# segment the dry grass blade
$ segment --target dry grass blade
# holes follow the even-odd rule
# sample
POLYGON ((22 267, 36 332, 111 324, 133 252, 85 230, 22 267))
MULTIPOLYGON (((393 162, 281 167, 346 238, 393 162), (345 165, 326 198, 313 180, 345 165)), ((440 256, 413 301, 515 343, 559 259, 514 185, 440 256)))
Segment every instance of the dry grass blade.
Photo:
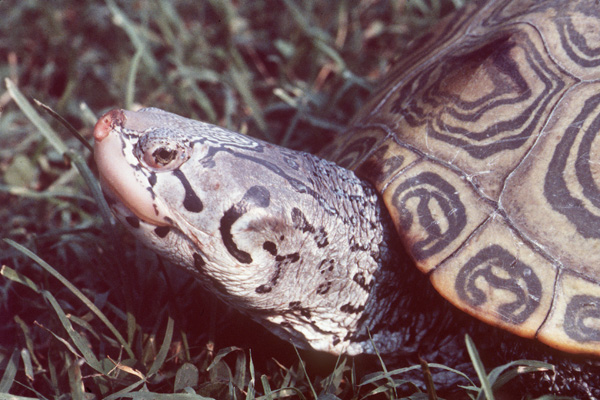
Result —
POLYGON ((419 359, 424 377, 424 380, 428 397, 429 400, 436 400, 438 399, 435 388, 431 372, 428 363, 423 359, 420 356, 419 359))
POLYGON ((232 66, 229 71, 229 77, 233 85, 238 91, 244 100, 244 101, 252 110, 254 118, 260 130, 266 135, 269 140, 273 140, 267 131, 267 125, 263 115, 262 109, 250 90, 251 84, 251 76, 246 72, 234 66, 232 66))
POLYGON ((58 121, 92 153, 93 153, 93 148, 89 142, 84 138, 79 133, 73 126, 60 115, 57 113, 50 107, 36 99, 34 99, 35 104, 40 107, 58 121))
POLYGON ((23 362, 24 366, 24 371, 27 378, 32 381, 34 380, 34 376, 33 365, 30 352, 26 349, 22 349, 24 350, 21 350, 21 358, 23 362))

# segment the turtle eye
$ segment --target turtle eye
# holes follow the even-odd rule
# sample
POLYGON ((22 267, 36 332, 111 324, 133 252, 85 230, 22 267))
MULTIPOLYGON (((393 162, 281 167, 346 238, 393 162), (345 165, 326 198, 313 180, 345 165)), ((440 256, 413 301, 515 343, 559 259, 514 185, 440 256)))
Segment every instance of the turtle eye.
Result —
POLYGON ((174 170, 180 166, 189 159, 191 150, 179 144, 165 143, 156 143, 153 145, 149 146, 145 143, 137 148, 138 157, 148 168, 156 170, 174 170))
POLYGON ((159 147, 152 153, 151 157, 153 162, 160 166, 166 166, 172 161, 176 159, 178 154, 177 150, 172 149, 165 147, 159 147))

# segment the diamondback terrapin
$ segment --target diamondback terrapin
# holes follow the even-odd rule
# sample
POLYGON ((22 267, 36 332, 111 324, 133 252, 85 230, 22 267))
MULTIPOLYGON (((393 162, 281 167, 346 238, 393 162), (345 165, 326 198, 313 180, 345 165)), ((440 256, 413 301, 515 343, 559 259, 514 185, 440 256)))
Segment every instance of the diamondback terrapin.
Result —
POLYGON ((335 353, 357 354, 379 352, 409 359, 420 353, 426 360, 458 364, 466 361, 462 347, 464 332, 480 337, 478 344, 493 357, 536 354, 564 366, 563 374, 547 385, 579 394, 599 397, 598 358, 600 348, 600 162, 600 79, 600 4, 594 0, 508 0, 476 3, 449 17, 413 45, 411 54, 399 61, 344 134, 321 154, 324 158, 279 147, 151 107, 138 111, 113 110, 104 115, 95 126, 95 154, 103 188, 116 216, 147 245, 193 273, 216 296, 299 346, 335 353), (441 300, 411 269, 410 257, 438 291, 458 308, 492 326, 480 323, 441 300), (561 351, 587 354, 580 358, 502 333, 497 327, 527 338, 534 338, 561 351), (495 334, 506 343, 520 343, 502 347, 495 334))

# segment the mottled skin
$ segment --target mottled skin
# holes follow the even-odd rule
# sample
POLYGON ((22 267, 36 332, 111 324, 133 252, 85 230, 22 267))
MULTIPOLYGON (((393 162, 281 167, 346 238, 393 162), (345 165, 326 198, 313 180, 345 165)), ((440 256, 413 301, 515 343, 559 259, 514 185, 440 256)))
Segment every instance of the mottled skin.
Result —
POLYGON ((114 204, 116 215, 136 232, 143 241, 178 264, 194 272, 203 283, 225 301, 267 325, 281 336, 293 338, 298 345, 334 353, 361 354, 369 344, 360 322, 366 307, 374 311, 384 305, 366 301, 375 284, 374 275, 383 260, 389 258, 381 214, 385 212, 374 190, 350 172, 307 153, 295 152, 155 109, 145 109, 137 113, 118 111, 107 114, 109 130, 100 122, 96 130, 97 144, 96 155, 107 195, 123 202, 114 204), (135 171, 134 184, 121 191, 107 183, 112 178, 108 169, 135 171), (107 164, 102 158, 110 140, 121 138, 125 151, 107 154, 107 164), (153 206, 143 210, 138 193, 142 193, 153 206), (361 343, 352 338, 352 333, 362 334, 361 343), (117 167, 120 157, 126 167, 117 167), (97 139, 103 131, 109 136, 97 139), (161 157, 170 160, 163 166, 161 157))
MULTIPOLYGON (((108 112, 95 126, 96 157, 103 187, 115 213, 144 243, 194 274, 215 295, 297 345, 338 354, 374 353, 373 344, 393 364, 416 363, 420 357, 464 370, 471 368, 463 345, 466 332, 474 338, 488 368, 519 358, 543 359, 557 365, 557 373, 541 372, 523 387, 528 394, 546 390, 588 398, 600 398, 600 274, 597 266, 600 261, 600 174, 595 161, 600 154, 600 7, 593 0, 501 0, 475 3, 451 16, 418 42, 406 58, 401 59, 344 134, 322 155, 338 165, 308 154, 285 149, 156 109, 108 112), (541 341, 558 350, 507 333, 541 341), (447 299, 441 299, 428 281, 447 299)), ((457 376, 434 369, 434 379, 442 386, 454 385, 457 376)))

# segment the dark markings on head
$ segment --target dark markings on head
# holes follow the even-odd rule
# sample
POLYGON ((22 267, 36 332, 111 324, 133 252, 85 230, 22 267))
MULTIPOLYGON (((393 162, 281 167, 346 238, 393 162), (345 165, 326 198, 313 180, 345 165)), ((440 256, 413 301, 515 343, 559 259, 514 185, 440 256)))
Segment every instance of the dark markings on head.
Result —
MULTIPOLYGON (((285 173, 283 169, 277 165, 262 158, 249 155, 242 152, 237 152, 232 149, 224 148, 212 148, 206 157, 209 158, 219 151, 226 151, 236 157, 249 160, 268 169, 276 174, 289 183, 293 189, 299 193, 306 194, 314 198, 320 204, 328 206, 322 208, 326 213, 334 214, 323 196, 318 192, 305 185, 302 181, 291 176, 285 173)), ((308 160, 310 156, 303 156, 308 160)), ((262 147, 258 152, 262 152, 262 147)))
POLYGON ((275 268, 275 272, 271 278, 268 286, 276 286, 279 279, 283 270, 289 265, 296 262, 300 259, 299 253, 295 252, 297 253, 292 253, 288 255, 283 256, 279 256, 279 255, 275 257, 276 263, 275 268))
POLYGON ((256 293, 261 294, 267 293, 272 291, 272 290, 271 286, 267 285, 259 285, 255 290, 256 293))
POLYGON ((347 303, 340 307, 340 310, 343 312, 353 314, 358 313, 364 310, 364 305, 356 306, 354 306, 349 303, 347 303))
POLYGON ((323 227, 320 227, 314 238, 318 248, 322 248, 328 245, 329 244, 326 231, 323 227))
POLYGON ((269 282, 270 282, 270 285, 264 285, 267 286, 271 286, 269 287, 276 286, 279 278, 280 278, 282 269, 282 263, 277 263, 276 266, 276 270, 269 282))
POLYGON ((305 316, 303 317, 309 318, 311 317, 311 313, 309 309, 301 307, 301 302, 299 301, 294 301, 289 303, 289 306, 290 310, 299 311, 300 311, 300 315, 305 316))
POLYGON ((349 242, 349 250, 353 252, 358 251, 366 251, 370 250, 370 245, 368 244, 364 244, 364 245, 357 243, 356 237, 355 236, 351 236, 349 242))
POLYGON ((317 287, 316 292, 317 294, 322 295, 326 294, 330 289, 332 283, 330 281, 326 281, 328 282, 322 283, 317 287))
POLYGON ((316 243, 318 248, 326 247, 329 243, 327 237, 327 233, 323 227, 321 227, 317 230, 313 225, 309 223, 307 219, 301 210, 295 207, 292 210, 291 214, 293 226, 294 229, 298 229, 304 233, 307 232, 313 234, 313 238, 316 243))
POLYGON ((154 229, 155 234, 159 237, 162 238, 166 237, 166 236, 170 231, 171 228, 168 226, 159 226, 154 229))
POLYGON ((297 252, 283 256, 279 255, 275 257, 275 260, 279 262, 286 261, 289 263, 293 263, 298 261, 300 258, 299 253, 297 252))
POLYGON ((140 224, 140 223, 139 219, 135 216, 128 216, 126 217, 125 218, 126 222, 133 228, 139 228, 140 224))
POLYGON ((361 273, 357 273, 353 276, 353 280, 363 289, 368 292, 370 291, 372 284, 371 286, 371 281, 368 285, 366 282, 364 275, 361 273))
POLYGON ((196 213, 202 211, 203 207, 203 203, 194 191, 191 185, 187 179, 185 175, 181 170, 177 169, 172 172, 174 176, 178 178, 181 182, 183 186, 185 191, 185 195, 183 205, 187 211, 196 213))
POLYGON ((253 186, 246 192, 241 200, 232 206, 226 211, 221 219, 219 228, 222 238, 224 244, 229 253, 242 263, 248 264, 252 262, 252 258, 250 254, 238 248, 231 233, 231 229, 234 223, 242 216, 252 209, 257 207, 262 208, 268 207, 270 203, 270 192, 263 186, 253 186))
POLYGON ((295 207, 292 210, 291 214, 293 226, 294 229, 299 229, 303 232, 315 233, 315 228, 310 224, 301 210, 295 207))
POLYGON ((206 263, 202 256, 199 254, 195 252, 193 254, 194 266, 197 270, 201 271, 206 264, 206 263))
POLYGON ((148 177, 148 181, 151 187, 154 187, 157 182, 157 177, 155 172, 151 172, 149 176, 148 177))
POLYGON ((270 253, 271 255, 276 256, 277 254, 277 248, 276 244, 270 241, 265 241, 263 244, 263 249, 270 253))
POLYGON ((323 274, 328 271, 330 272, 333 271, 334 260, 332 259, 323 259, 318 265, 317 269, 319 270, 321 274, 323 274))

